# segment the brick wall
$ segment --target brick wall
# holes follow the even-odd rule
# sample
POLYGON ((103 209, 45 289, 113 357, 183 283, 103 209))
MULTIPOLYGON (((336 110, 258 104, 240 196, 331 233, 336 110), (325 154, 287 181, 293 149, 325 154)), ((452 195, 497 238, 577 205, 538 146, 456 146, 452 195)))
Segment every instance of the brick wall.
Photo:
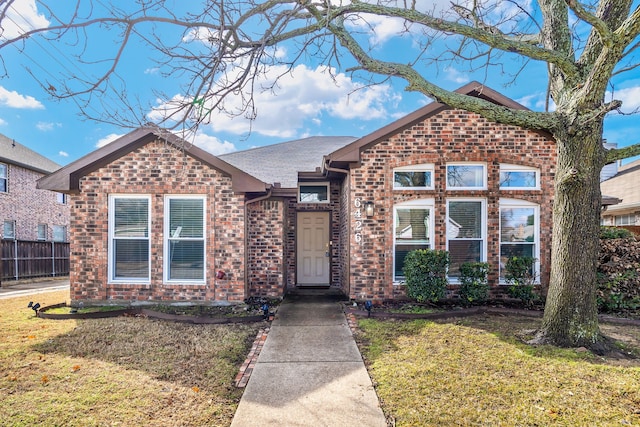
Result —
POLYGON ((38 240, 38 224, 47 224, 47 240, 53 240, 53 225, 69 227, 70 215, 70 204, 62 204, 58 202, 56 193, 48 190, 36 189, 37 180, 45 175, 41 173, 12 164, 8 164, 8 192, 0 192, 0 238, 4 230, 2 224, 6 221, 15 221, 16 227, 16 240, 38 240))
POLYGON ((281 200, 265 200, 248 204, 248 229, 247 234, 248 268, 248 278, 249 296, 280 297, 284 295, 285 271, 285 230, 284 217, 285 203, 281 200))
POLYGON ((236 195, 231 188, 231 180, 216 170, 184 154, 181 150, 161 142, 154 142, 134 151, 84 177, 80 182, 81 193, 71 197, 74 214, 71 223, 71 298, 76 304, 82 301, 99 303, 123 300, 135 303, 162 301, 167 302, 186 301, 204 303, 241 302, 245 296, 245 252, 244 196, 236 195), (149 284, 109 284, 107 263, 108 251, 108 198, 109 194, 132 194, 151 195, 151 279, 149 284), (204 284, 163 284, 163 259, 164 195, 206 195, 206 260, 204 284), (225 272, 225 279, 216 279, 215 274, 218 269, 225 272))
POLYGON ((357 242, 354 230, 356 220, 352 212, 350 219, 350 297, 355 298, 368 298, 379 300, 398 298, 404 296, 404 286, 393 285, 393 206, 398 203, 425 198, 434 198, 435 249, 446 249, 446 203, 448 199, 468 197, 485 198, 487 205, 487 261, 494 267, 490 280, 493 287, 498 284, 497 268, 499 261, 499 198, 519 199, 540 205, 540 249, 541 281, 545 286, 549 279, 554 169, 556 161, 555 144, 545 136, 535 132, 489 122, 478 115, 458 110, 446 110, 362 152, 360 167, 352 169, 350 176, 350 199, 359 198, 363 201, 375 201, 375 218, 363 220, 362 242, 357 242), (488 190, 454 191, 445 189, 446 167, 447 162, 487 162, 488 190), (499 168, 500 162, 539 168, 541 173, 541 190, 499 190, 499 168), (434 164, 434 190, 393 190, 393 168, 424 163, 434 164))

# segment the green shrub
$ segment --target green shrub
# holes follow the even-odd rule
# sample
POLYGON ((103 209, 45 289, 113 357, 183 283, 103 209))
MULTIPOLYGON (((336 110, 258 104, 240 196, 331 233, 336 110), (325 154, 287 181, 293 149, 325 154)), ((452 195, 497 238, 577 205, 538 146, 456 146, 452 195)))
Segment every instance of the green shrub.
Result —
POLYGON ((626 229, 617 227, 607 226, 601 226, 600 237, 602 239, 612 239, 625 238, 629 238, 634 236, 632 232, 626 229))
POLYGON ((505 268, 505 279, 509 285, 508 291, 509 295, 522 301, 528 305, 537 297, 533 291, 535 281, 534 270, 533 268, 537 258, 525 256, 523 257, 510 257, 507 261, 505 268))
POLYGON ((420 249, 409 252, 405 258, 404 267, 404 274, 406 279, 407 293, 408 297, 419 302, 424 302, 426 301, 435 302, 444 297, 446 291, 447 281, 446 275, 449 263, 448 251, 424 249, 420 249))
POLYGON ((460 265, 460 277, 461 285, 459 291, 460 296, 464 303, 469 305, 476 303, 482 303, 488 299, 488 293, 489 289, 488 278, 490 267, 488 263, 480 262, 467 262, 460 265))

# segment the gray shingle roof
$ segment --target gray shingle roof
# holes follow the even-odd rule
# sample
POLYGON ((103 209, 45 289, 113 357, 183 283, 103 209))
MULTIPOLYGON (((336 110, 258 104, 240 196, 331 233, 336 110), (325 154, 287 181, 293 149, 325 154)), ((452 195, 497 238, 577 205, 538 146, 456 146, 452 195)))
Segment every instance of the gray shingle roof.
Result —
POLYGON ((47 174, 59 169, 61 166, 55 162, 41 155, 21 144, 9 138, 4 135, 0 134, 0 161, 5 163, 14 164, 28 169, 47 174))
POLYGON ((296 188, 298 181, 298 172, 313 172, 322 165, 323 157, 355 141, 357 137, 341 136, 319 136, 280 143, 252 149, 230 153, 218 156, 225 161, 259 179, 264 182, 273 184, 280 183, 283 188, 296 188))

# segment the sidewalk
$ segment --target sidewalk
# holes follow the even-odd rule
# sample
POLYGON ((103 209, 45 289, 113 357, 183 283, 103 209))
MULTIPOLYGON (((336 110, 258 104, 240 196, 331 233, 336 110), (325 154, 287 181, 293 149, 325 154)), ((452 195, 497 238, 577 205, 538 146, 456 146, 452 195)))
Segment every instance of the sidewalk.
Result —
POLYGON ((234 417, 231 427, 264 426, 349 426, 386 427, 387 423, 378 402, 376 394, 350 330, 340 303, 327 297, 307 297, 286 298, 280 305, 234 417))
POLYGON ((63 278, 52 278, 44 280, 24 281, 15 282, 9 281, 3 281, 0 290, 0 299, 46 292, 60 290, 64 290, 69 288, 69 277, 63 278))

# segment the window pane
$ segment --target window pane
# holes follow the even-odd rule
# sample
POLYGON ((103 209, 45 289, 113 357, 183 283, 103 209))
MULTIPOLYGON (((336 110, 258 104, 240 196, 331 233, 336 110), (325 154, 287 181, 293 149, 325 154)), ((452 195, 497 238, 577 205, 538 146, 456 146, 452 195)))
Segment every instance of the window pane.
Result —
POLYGON ((449 251, 450 263, 448 275, 451 277, 458 277, 461 264, 465 262, 481 262, 483 258, 482 249, 482 240, 450 240, 448 248, 449 251))
POLYGON ((465 201, 453 202, 449 202, 449 219, 447 229, 448 239, 482 238, 482 206, 481 202, 471 201, 465 201))
POLYGON ((184 241, 172 240, 170 243, 170 251, 169 280, 200 280, 204 279, 204 241, 184 241))
POLYGON ((149 272, 149 247, 147 239, 114 239, 114 278, 148 278, 149 272))
POLYGON ((204 236, 203 223, 203 199, 170 199, 170 223, 169 225, 171 238, 201 238, 204 236))
POLYGON ((53 228, 53 240, 55 241, 59 241, 61 242, 66 241, 66 227, 64 226, 58 226, 54 225, 53 228))
POLYGON ((4 222, 3 233, 3 237, 6 239, 15 239, 15 222, 13 221, 6 221, 4 222))
POLYGON ((413 187, 432 187, 431 178, 431 171, 398 171, 394 173, 394 188, 413 187))
POLYGON ((430 248, 429 235, 430 209, 426 208, 398 208, 396 211, 396 223, 394 231, 395 235, 394 272, 394 277, 398 278, 404 276, 403 270, 405 257, 410 251, 420 249, 426 249, 430 248))
POLYGON ((148 237, 149 233, 149 222, 148 199, 124 198, 118 198, 114 200, 115 213, 114 214, 114 237, 148 237))
POLYGON ((447 168, 447 187, 478 187, 482 188, 484 185, 484 165, 449 165, 447 168))
MULTIPOLYGON (((500 249, 500 278, 503 279, 504 277, 506 263, 509 258, 514 257, 534 257, 535 244, 501 244, 500 249)), ((532 270, 532 276, 534 273, 532 270)))
POLYGON ((513 187, 520 188, 536 188, 536 177, 537 173, 534 171, 500 171, 500 187, 503 188, 513 187))
POLYGON ((535 208, 506 208, 501 210, 501 242, 533 242, 535 239, 535 208))
POLYGON ((305 185, 300 187, 300 202, 311 203, 324 202, 328 201, 328 185, 305 185))
POLYGON ((47 238, 47 225, 45 224, 39 224, 38 226, 37 233, 38 237, 37 235, 38 240, 46 240, 47 238))

